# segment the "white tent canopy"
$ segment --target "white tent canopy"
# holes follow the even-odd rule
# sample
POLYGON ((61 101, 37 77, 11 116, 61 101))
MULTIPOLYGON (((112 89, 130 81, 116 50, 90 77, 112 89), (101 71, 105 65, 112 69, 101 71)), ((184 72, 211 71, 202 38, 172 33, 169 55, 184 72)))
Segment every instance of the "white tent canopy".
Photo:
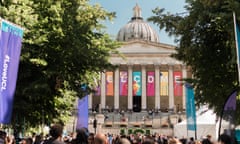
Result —
MULTIPOLYGON (((211 135, 213 140, 216 140, 218 136, 219 122, 217 121, 217 117, 213 110, 210 110, 206 107, 202 107, 204 108, 200 108, 196 113, 196 129, 197 129, 196 133, 197 139, 201 139, 207 136, 208 134, 211 135)), ((195 139, 195 131, 191 131, 187 130, 187 124, 186 120, 185 120, 180 123, 176 124, 174 127, 174 136, 179 137, 177 138, 188 137, 194 137, 195 139)))

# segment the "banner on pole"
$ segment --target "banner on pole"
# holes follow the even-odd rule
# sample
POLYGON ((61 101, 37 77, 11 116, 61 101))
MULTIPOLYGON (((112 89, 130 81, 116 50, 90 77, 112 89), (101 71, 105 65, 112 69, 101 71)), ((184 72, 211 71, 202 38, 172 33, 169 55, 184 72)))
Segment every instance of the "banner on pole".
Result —
POLYGON ((76 129, 84 128, 88 128, 88 95, 82 98, 83 99, 78 100, 78 111, 77 124, 76 129))
POLYGON ((174 96, 182 96, 183 92, 182 90, 183 88, 180 80, 182 79, 182 72, 177 72, 177 71, 173 73, 174 79, 174 96))
POLYGON ((186 108, 187 124, 187 130, 196 131, 196 112, 195 107, 194 92, 192 86, 191 86, 188 84, 185 85, 186 91, 186 108))
POLYGON ((1 74, 0 83, 0 114, 0 123, 6 124, 10 123, 11 120, 12 108, 14 96, 16 85, 18 71, 19 61, 21 50, 23 33, 23 29, 11 23, 4 20, 1 21, 0 43, 0 76, 1 74))
POLYGON ((169 86, 168 77, 168 72, 161 72, 160 77, 160 95, 163 96, 168 96, 168 88, 169 90, 168 84, 169 86))
POLYGON ((149 72, 151 71, 147 72, 147 96, 154 96, 155 94, 155 72, 149 72))
POLYGON ((113 78, 113 72, 106 72, 106 95, 109 96, 113 96, 114 95, 114 91, 113 78))
POLYGON ((133 72, 133 85, 132 83, 133 87, 133 96, 141 96, 142 95, 141 82, 142 84, 141 76, 141 72, 133 72))
POLYGON ((120 91, 120 96, 127 96, 128 94, 128 75, 127 71, 120 71, 120 89, 119 93, 120 91))

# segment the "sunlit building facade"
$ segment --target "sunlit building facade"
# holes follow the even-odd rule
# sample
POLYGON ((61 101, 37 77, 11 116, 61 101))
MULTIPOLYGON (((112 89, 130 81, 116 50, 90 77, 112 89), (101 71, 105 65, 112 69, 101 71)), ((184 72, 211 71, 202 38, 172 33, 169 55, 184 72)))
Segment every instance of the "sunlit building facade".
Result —
POLYGON ((89 109, 94 109, 98 105, 102 109, 122 110, 129 111, 127 110, 138 112, 144 110, 154 109, 161 110, 180 110, 185 109, 185 91, 184 87, 179 79, 191 77, 191 70, 182 62, 170 56, 177 51, 175 51, 175 46, 166 44, 160 43, 157 33, 148 23, 144 21, 141 15, 141 9, 137 4, 133 9, 133 16, 129 22, 118 31, 117 40, 122 42, 123 44, 118 50, 124 57, 115 54, 111 55, 110 62, 118 67, 114 71, 108 70, 101 74, 101 81, 99 87, 98 92, 89 96, 89 109))

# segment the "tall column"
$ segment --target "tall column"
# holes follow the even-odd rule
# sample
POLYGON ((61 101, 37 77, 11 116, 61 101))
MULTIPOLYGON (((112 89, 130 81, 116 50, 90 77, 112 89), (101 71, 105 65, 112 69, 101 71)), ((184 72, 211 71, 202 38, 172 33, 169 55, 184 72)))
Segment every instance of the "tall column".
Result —
POLYGON ((142 93, 141 102, 141 106, 143 110, 146 110, 147 106, 146 90, 146 69, 145 65, 142 65, 141 69, 142 73, 142 93))
POLYGON ((133 102, 132 87, 132 65, 129 65, 128 68, 128 109, 132 109, 133 107, 133 102))
POLYGON ((155 65, 155 109, 160 109, 160 72, 159 65, 155 65))
POLYGON ((88 96, 88 109, 92 109, 92 97, 93 97, 91 92, 88 96))
POLYGON ((173 109, 174 107, 174 94, 173 79, 173 67, 171 64, 169 67, 169 108, 173 109))
MULTIPOLYGON (((182 101, 183 104, 183 109, 187 108, 186 107, 186 93, 184 85, 183 88, 183 100, 182 98, 183 102, 182 101)), ((183 65, 182 68, 182 75, 183 79, 186 78, 187 78, 187 70, 186 65, 183 65)))
POLYGON ((115 76, 114 83, 114 109, 119 109, 119 68, 116 68, 114 76, 115 76))
POLYGON ((106 88, 105 90, 106 82, 106 77, 104 72, 102 72, 101 77, 101 107, 99 108, 105 109, 106 101, 106 88))

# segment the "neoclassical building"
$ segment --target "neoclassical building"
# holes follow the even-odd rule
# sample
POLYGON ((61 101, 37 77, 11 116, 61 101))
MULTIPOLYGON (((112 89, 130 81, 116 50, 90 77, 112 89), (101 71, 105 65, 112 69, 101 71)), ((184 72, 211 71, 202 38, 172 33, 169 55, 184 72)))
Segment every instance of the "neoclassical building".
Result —
POLYGON ((191 77, 191 71, 184 63, 173 58, 171 54, 175 53, 175 46, 161 43, 156 32, 141 16, 141 9, 137 4, 133 9, 133 16, 129 22, 118 31, 117 40, 122 42, 124 44, 117 49, 123 56, 112 54, 110 59, 111 63, 118 67, 113 71, 109 70, 101 74, 101 80, 99 90, 97 93, 89 96, 89 108, 91 109, 100 104, 101 109, 112 108, 116 110, 132 110, 137 112, 142 110, 155 109, 159 109, 163 110, 170 109, 185 109, 185 90, 179 79, 191 77))

